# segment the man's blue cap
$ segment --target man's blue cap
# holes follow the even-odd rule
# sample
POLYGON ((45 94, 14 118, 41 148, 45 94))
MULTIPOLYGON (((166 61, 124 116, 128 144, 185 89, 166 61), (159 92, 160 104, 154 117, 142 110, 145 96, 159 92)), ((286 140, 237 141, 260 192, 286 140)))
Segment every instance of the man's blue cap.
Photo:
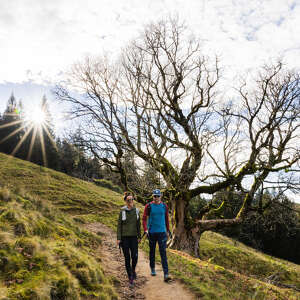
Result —
POLYGON ((160 196, 161 196, 161 191, 159 189, 155 189, 154 191, 153 189, 153 195, 160 196))

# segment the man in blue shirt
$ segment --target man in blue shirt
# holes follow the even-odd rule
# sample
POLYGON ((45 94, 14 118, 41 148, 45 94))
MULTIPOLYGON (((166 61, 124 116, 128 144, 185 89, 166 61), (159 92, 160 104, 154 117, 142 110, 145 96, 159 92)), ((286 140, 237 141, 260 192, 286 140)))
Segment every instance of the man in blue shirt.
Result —
POLYGON ((168 265, 166 251, 166 245, 168 237, 169 227, 169 223, 168 206, 161 201, 161 190, 157 189, 153 191, 153 201, 145 206, 143 217, 143 225, 145 233, 149 236, 149 243, 150 251, 149 255, 150 261, 151 275, 154 276, 156 275, 155 266, 155 257, 156 243, 158 242, 161 259, 164 275, 164 281, 167 282, 171 280, 168 273, 168 265))

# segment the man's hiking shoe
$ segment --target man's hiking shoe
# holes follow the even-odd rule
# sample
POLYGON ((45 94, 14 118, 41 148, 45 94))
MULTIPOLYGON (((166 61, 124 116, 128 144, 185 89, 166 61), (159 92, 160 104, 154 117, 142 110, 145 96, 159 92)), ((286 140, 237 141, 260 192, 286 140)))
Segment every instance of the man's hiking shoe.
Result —
POLYGON ((132 275, 129 279, 129 284, 132 286, 134 282, 133 276, 132 275))
POLYGON ((165 274, 164 277, 164 282, 169 282, 173 279, 167 274, 165 274))
POLYGON ((155 269, 151 269, 151 274, 152 276, 156 276, 156 273, 155 269))

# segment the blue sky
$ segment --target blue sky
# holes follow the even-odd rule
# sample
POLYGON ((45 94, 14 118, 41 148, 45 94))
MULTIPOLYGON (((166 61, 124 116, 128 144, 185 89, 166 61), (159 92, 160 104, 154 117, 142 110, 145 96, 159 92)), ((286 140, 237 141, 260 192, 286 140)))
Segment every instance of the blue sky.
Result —
MULTIPOLYGON (((22 98, 25 103, 35 98, 41 98, 43 94, 48 94, 52 86, 64 79, 64 73, 70 68, 71 64, 81 59, 88 54, 99 54, 105 52, 110 55, 115 54, 140 32, 145 24, 163 17, 176 14, 185 21, 194 33, 202 38, 205 43, 203 48, 207 53, 220 55, 221 62, 227 69, 229 78, 232 74, 243 72, 256 67, 264 62, 282 57, 287 64, 296 68, 300 68, 300 0, 267 0, 263 1, 253 0, 143 0, 100 0, 53 0, 49 1, 35 0, 11 0, 0 2, 0 111, 3 107, 13 89, 17 98, 22 98)), ((57 103, 52 103, 53 110, 57 109, 57 103)))
POLYGON ((6 107, 6 103, 12 92, 13 92, 16 97, 17 100, 21 100, 27 103, 27 102, 31 101, 38 102, 41 100, 43 95, 46 95, 47 98, 53 98, 53 95, 51 93, 51 86, 37 84, 33 82, 28 81, 28 82, 19 83, 15 82, 10 82, 0 83, 1 96, 1 100, 0 105, 1 110, 6 107))
POLYGON ((63 110, 58 108, 62 106, 55 99, 51 91, 53 88, 52 84, 47 85, 43 85, 35 83, 32 81, 25 81, 27 82, 20 83, 14 82, 16 83, 10 82, 0 83, 0 111, 2 114, 6 107, 7 102, 11 95, 13 93, 18 102, 20 99, 25 107, 30 108, 40 104, 43 97, 45 95, 49 103, 51 113, 54 120, 55 130, 57 134, 62 135, 64 132, 64 125, 65 123, 62 119, 63 110))
MULTIPOLYGON (((220 55, 221 63, 225 68, 229 83, 236 74, 242 74, 280 56, 289 67, 300 70, 300 0, 175 0, 53 0, 49 1, 37 0, 2 0, 0 4, 0 112, 2 112, 12 91, 17 99, 22 99, 24 106, 39 102, 44 94, 47 96, 53 116, 57 121, 62 119, 63 108, 54 99, 51 90, 55 85, 65 79, 65 74, 73 63, 81 59, 88 54, 95 55, 105 53, 113 56, 132 39, 140 33, 144 25, 152 21, 175 14, 185 21, 192 31, 204 41, 203 52, 220 55)), ((58 132, 63 131, 63 124, 60 120, 58 132)))

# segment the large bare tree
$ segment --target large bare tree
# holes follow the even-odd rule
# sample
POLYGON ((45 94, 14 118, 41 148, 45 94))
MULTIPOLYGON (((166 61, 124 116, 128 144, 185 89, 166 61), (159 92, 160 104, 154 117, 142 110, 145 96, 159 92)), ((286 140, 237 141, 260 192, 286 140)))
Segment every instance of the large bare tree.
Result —
MULTIPOLYGON (((281 62, 261 69, 254 79, 248 78, 235 87, 236 93, 227 100, 223 89, 230 89, 221 79, 220 68, 218 59, 205 56, 201 48, 201 41, 188 34, 187 28, 176 20, 172 19, 147 26, 142 35, 124 49, 118 59, 112 63, 106 58, 88 58, 84 61, 75 65, 71 73, 70 85, 57 87, 55 91, 58 98, 72 104, 71 115, 75 118, 80 118, 86 144, 101 159, 123 172, 122 157, 124 151, 131 151, 135 156, 144 161, 161 174, 166 185, 164 197, 174 213, 174 223, 172 247, 188 251, 198 255, 200 235, 206 230, 240 223, 251 210, 259 208, 254 206, 254 197, 263 184, 275 182, 283 189, 288 188, 292 191, 297 191, 299 182, 297 175, 299 171, 300 82, 299 74, 285 69, 281 62), (237 189, 245 194, 244 202, 235 218, 231 219, 205 220, 209 211, 222 209, 224 203, 217 207, 211 202, 199 212, 199 219, 191 219, 187 213, 189 202, 193 197, 202 194, 212 194, 225 189, 237 189), (69 89, 74 87, 80 95, 74 96, 69 89)), ((126 176, 124 172, 123 179, 126 187, 126 176)))

